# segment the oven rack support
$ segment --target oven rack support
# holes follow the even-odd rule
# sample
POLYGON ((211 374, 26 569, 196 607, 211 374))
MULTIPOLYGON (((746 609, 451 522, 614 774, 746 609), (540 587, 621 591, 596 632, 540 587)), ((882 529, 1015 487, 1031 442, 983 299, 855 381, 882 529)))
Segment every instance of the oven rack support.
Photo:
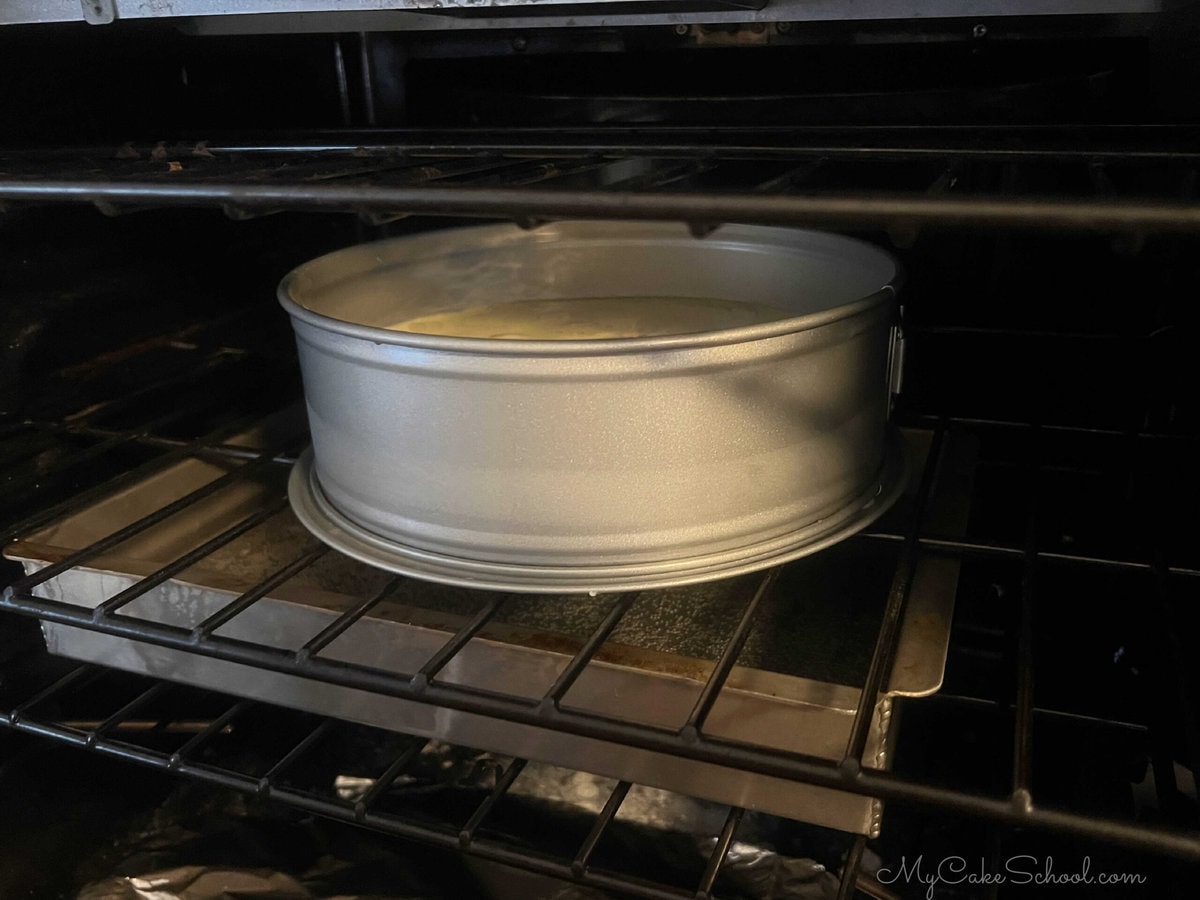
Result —
MULTIPOLYGON (((556 683, 541 700, 529 700, 448 684, 436 678, 439 671, 500 608, 499 601, 487 605, 421 670, 406 677, 323 658, 320 651, 380 601, 389 590, 347 612, 295 653, 218 636, 213 631, 263 597, 278 582, 315 561, 317 554, 305 553, 191 630, 123 616, 119 609, 175 573, 258 523, 284 497, 91 611, 37 596, 34 590, 41 584, 265 466, 280 465, 295 448, 275 447, 262 451, 214 481, 31 576, 19 580, 4 591, 0 609, 210 657, 361 690, 645 749, 892 801, 915 803, 1011 826, 1044 829, 1190 861, 1200 860, 1200 832, 1163 828, 1040 806, 1030 792, 1029 776, 1033 709, 1027 689, 1018 691, 1013 753, 1016 762, 1013 788, 1008 797, 997 797, 938 786, 862 765, 864 737, 874 702, 861 702, 846 750, 840 762, 780 753, 706 736, 704 720, 753 621, 753 602, 734 631, 684 727, 674 731, 586 714, 558 705, 563 692, 556 683)), ((941 440, 955 422, 941 419, 935 429, 933 448, 921 477, 918 506, 905 534, 873 533, 858 539, 898 541, 903 545, 864 688, 864 697, 875 698, 887 675, 916 559, 921 552, 951 552, 962 558, 1008 556, 1021 559, 1026 571, 1026 596, 1032 596, 1037 568, 1044 559, 1032 537, 1019 547, 930 539, 922 534, 922 510, 933 481, 941 440)), ((610 613, 563 671, 567 682, 589 662, 630 601, 617 595, 610 613)), ((1081 557, 1069 562, 1100 569, 1130 565, 1130 561, 1081 557)), ((1019 654, 1015 679, 1023 685, 1030 676, 1032 663, 1027 652, 1019 654)), ((1162 567, 1162 574, 1196 583, 1200 571, 1162 567)), ((221 447, 200 442, 188 446, 189 453, 221 452, 221 447)), ((1022 603, 1023 633, 1031 629, 1032 600, 1022 603)), ((766 573, 758 593, 769 590, 773 574, 766 573)), ((20 523, 9 531, 20 533, 28 523, 20 523)), ((1195 706, 1181 713, 1196 718, 1195 706)))

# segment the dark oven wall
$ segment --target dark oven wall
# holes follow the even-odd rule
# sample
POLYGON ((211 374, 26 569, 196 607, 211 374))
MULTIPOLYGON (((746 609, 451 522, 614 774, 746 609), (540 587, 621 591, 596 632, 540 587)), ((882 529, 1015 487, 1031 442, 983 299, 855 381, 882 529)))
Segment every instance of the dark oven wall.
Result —
MULTIPOLYGON (((880 834, 856 839, 840 831, 720 807, 681 851, 640 848, 644 821, 604 852, 603 836, 630 787, 618 780, 585 819, 533 794, 507 797, 537 765, 472 757, 452 790, 422 769, 416 794, 332 796, 333 776, 400 779, 401 763, 439 764, 389 731, 263 703, 261 715, 227 694, 94 668, 82 674, 46 652, 29 615, 247 666, 428 704, 427 684, 327 666, 121 619, 64 612, 5 561, 0 782, 56 778, 55 798, 86 823, 106 820, 124 841, 178 785, 148 776, 134 796, 110 796, 93 784, 133 762, 312 813, 441 846, 436 864, 409 857, 412 891, 498 895, 509 874, 439 882, 457 853, 602 890, 659 896, 816 896, 767 892, 729 846, 770 846, 769 865, 850 870, 840 896, 925 896, 926 884, 888 876, 902 860, 964 858, 992 873, 1014 858, 1143 875, 1145 883, 1103 896, 1184 897, 1200 854, 1195 787, 1198 670, 1189 642, 1200 629, 1200 529, 1193 514, 1200 415, 1190 343, 1200 282, 1195 76, 1186 41, 1195 18, 1186 8, 1161 17, 939 19, 930 23, 596 26, 215 35, 197 24, 35 25, 0 28, 0 283, 5 313, 0 325, 0 531, 19 540, 174 460, 290 467, 300 447, 246 449, 230 437, 303 397, 291 329, 273 296, 280 278, 300 262, 353 243, 484 221, 536 225, 573 216, 684 220, 702 242, 728 222, 823 227, 887 248, 903 264, 904 377, 893 418, 936 448, 906 501, 871 530, 782 576, 797 596, 817 583, 870 585, 868 611, 814 637, 788 605, 739 620, 741 596, 673 606, 669 597, 616 602, 652 605, 713 642, 683 641, 710 672, 773 637, 837 668, 835 683, 875 695, 885 684, 896 637, 887 624, 911 604, 913 573, 934 560, 958 567, 944 680, 932 697, 896 700, 891 773, 858 777, 861 755, 825 761, 728 746, 701 735, 615 727, 549 704, 539 711, 428 680, 434 704, 516 724, 887 798, 880 834), (949 461, 969 457, 969 478, 949 461)), ((0 867, 0 888, 68 897, 97 872, 105 830, 53 823, 13 791, 11 859, 0 867), (49 874, 43 861, 70 849, 79 859, 49 874)), ((517 629, 537 620, 521 603, 466 592, 455 611, 462 647, 479 628, 517 629)), ((556 649, 587 664, 609 634, 595 631, 614 610, 551 633, 556 649)), ((344 832, 304 833, 306 852, 366 856, 344 832)), ((974 886, 946 879, 934 897, 984 896, 974 886)), ((282 870, 312 874, 294 853, 282 870)))

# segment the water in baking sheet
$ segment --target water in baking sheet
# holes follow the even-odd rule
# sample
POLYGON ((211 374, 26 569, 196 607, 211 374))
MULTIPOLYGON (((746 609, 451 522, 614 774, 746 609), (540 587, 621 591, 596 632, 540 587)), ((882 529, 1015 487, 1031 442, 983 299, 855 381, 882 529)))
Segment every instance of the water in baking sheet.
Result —
POLYGON ((438 335, 493 339, 574 340, 632 338, 706 332, 764 323, 788 317, 788 312, 768 305, 725 299, 669 297, 601 297, 587 298, 523 300, 469 307, 464 309, 423 315, 388 326, 392 330, 438 335))

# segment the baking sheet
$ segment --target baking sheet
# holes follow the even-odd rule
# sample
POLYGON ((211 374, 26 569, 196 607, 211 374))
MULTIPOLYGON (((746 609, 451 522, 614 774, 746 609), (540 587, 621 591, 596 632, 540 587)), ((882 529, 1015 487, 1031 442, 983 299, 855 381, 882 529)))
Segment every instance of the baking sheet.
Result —
MULTIPOLYGON (((855 832, 875 833, 880 805, 866 798, 358 691, 47 622, 44 631, 50 652, 357 721, 579 769, 855 832)), ((835 759, 845 747, 898 548, 888 543, 857 542, 790 565, 757 617, 755 628, 708 720, 707 732, 756 745, 835 759)), ((666 727, 682 726, 756 579, 752 577, 644 594, 563 701, 570 708, 666 727)), ((461 651, 439 677, 448 681, 526 697, 541 696, 609 607, 612 597, 509 597, 497 618, 461 651)), ((65 572, 38 588, 39 595, 90 609, 282 493, 287 472, 281 466, 237 483, 83 566, 65 572)), ((316 544, 287 509, 123 609, 131 617, 185 626, 196 624, 276 569, 316 544)), ((402 673, 416 671, 490 594, 408 580, 395 595, 325 649, 324 656, 402 673)), ((295 650, 342 612, 378 590, 390 576, 332 552, 218 630, 217 634, 295 650)), ((929 694, 940 686, 957 577, 956 562, 930 558, 918 567, 889 688, 873 715, 867 763, 887 765, 892 696, 929 694)), ((231 464, 191 458, 8 547, 6 554, 34 572, 224 473, 231 464)), ((918 462, 928 444, 925 434, 909 434, 918 462)), ((954 516, 936 503, 932 515, 954 516)))

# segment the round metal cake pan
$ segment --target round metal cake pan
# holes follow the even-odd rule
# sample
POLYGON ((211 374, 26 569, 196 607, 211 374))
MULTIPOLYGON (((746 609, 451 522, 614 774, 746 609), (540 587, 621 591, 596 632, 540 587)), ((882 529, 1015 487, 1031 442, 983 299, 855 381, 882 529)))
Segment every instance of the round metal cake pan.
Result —
MULTIPOLYGON (((480 569, 502 569, 514 578, 557 578, 555 590, 594 589, 596 577, 609 587, 701 580, 691 576, 662 581, 667 570, 728 574, 740 564, 805 546, 832 521, 853 521, 867 496, 880 496, 888 435, 889 362, 898 269, 889 254, 846 237, 800 230, 730 225, 699 241, 681 224, 579 221, 526 230, 502 225, 445 231, 363 245, 327 255, 298 268, 281 283, 280 298, 295 328, 313 443, 311 494, 340 529, 430 563, 417 569, 377 563, 429 579, 477 584, 480 569), (601 296, 729 298, 779 307, 781 319, 748 327, 646 338, 562 341, 496 340, 400 332, 385 327, 411 317, 512 300, 601 296)), ((329 543, 333 529, 297 504, 302 519, 329 543)), ((493 584, 519 588, 507 575, 493 584)))
POLYGON ((595 593, 670 588, 742 575, 807 556, 838 543, 873 523, 891 507, 907 483, 909 459, 901 436, 890 434, 884 464, 878 478, 855 503, 848 504, 828 519, 812 523, 778 539, 730 551, 717 557, 711 554, 691 559, 677 559, 651 565, 558 567, 502 564, 440 555, 391 541, 369 532, 340 513, 325 496, 318 481, 311 448, 305 451, 291 472, 288 487, 291 506, 298 519, 315 535, 338 551, 378 568, 430 581, 478 589, 543 593, 595 593))

